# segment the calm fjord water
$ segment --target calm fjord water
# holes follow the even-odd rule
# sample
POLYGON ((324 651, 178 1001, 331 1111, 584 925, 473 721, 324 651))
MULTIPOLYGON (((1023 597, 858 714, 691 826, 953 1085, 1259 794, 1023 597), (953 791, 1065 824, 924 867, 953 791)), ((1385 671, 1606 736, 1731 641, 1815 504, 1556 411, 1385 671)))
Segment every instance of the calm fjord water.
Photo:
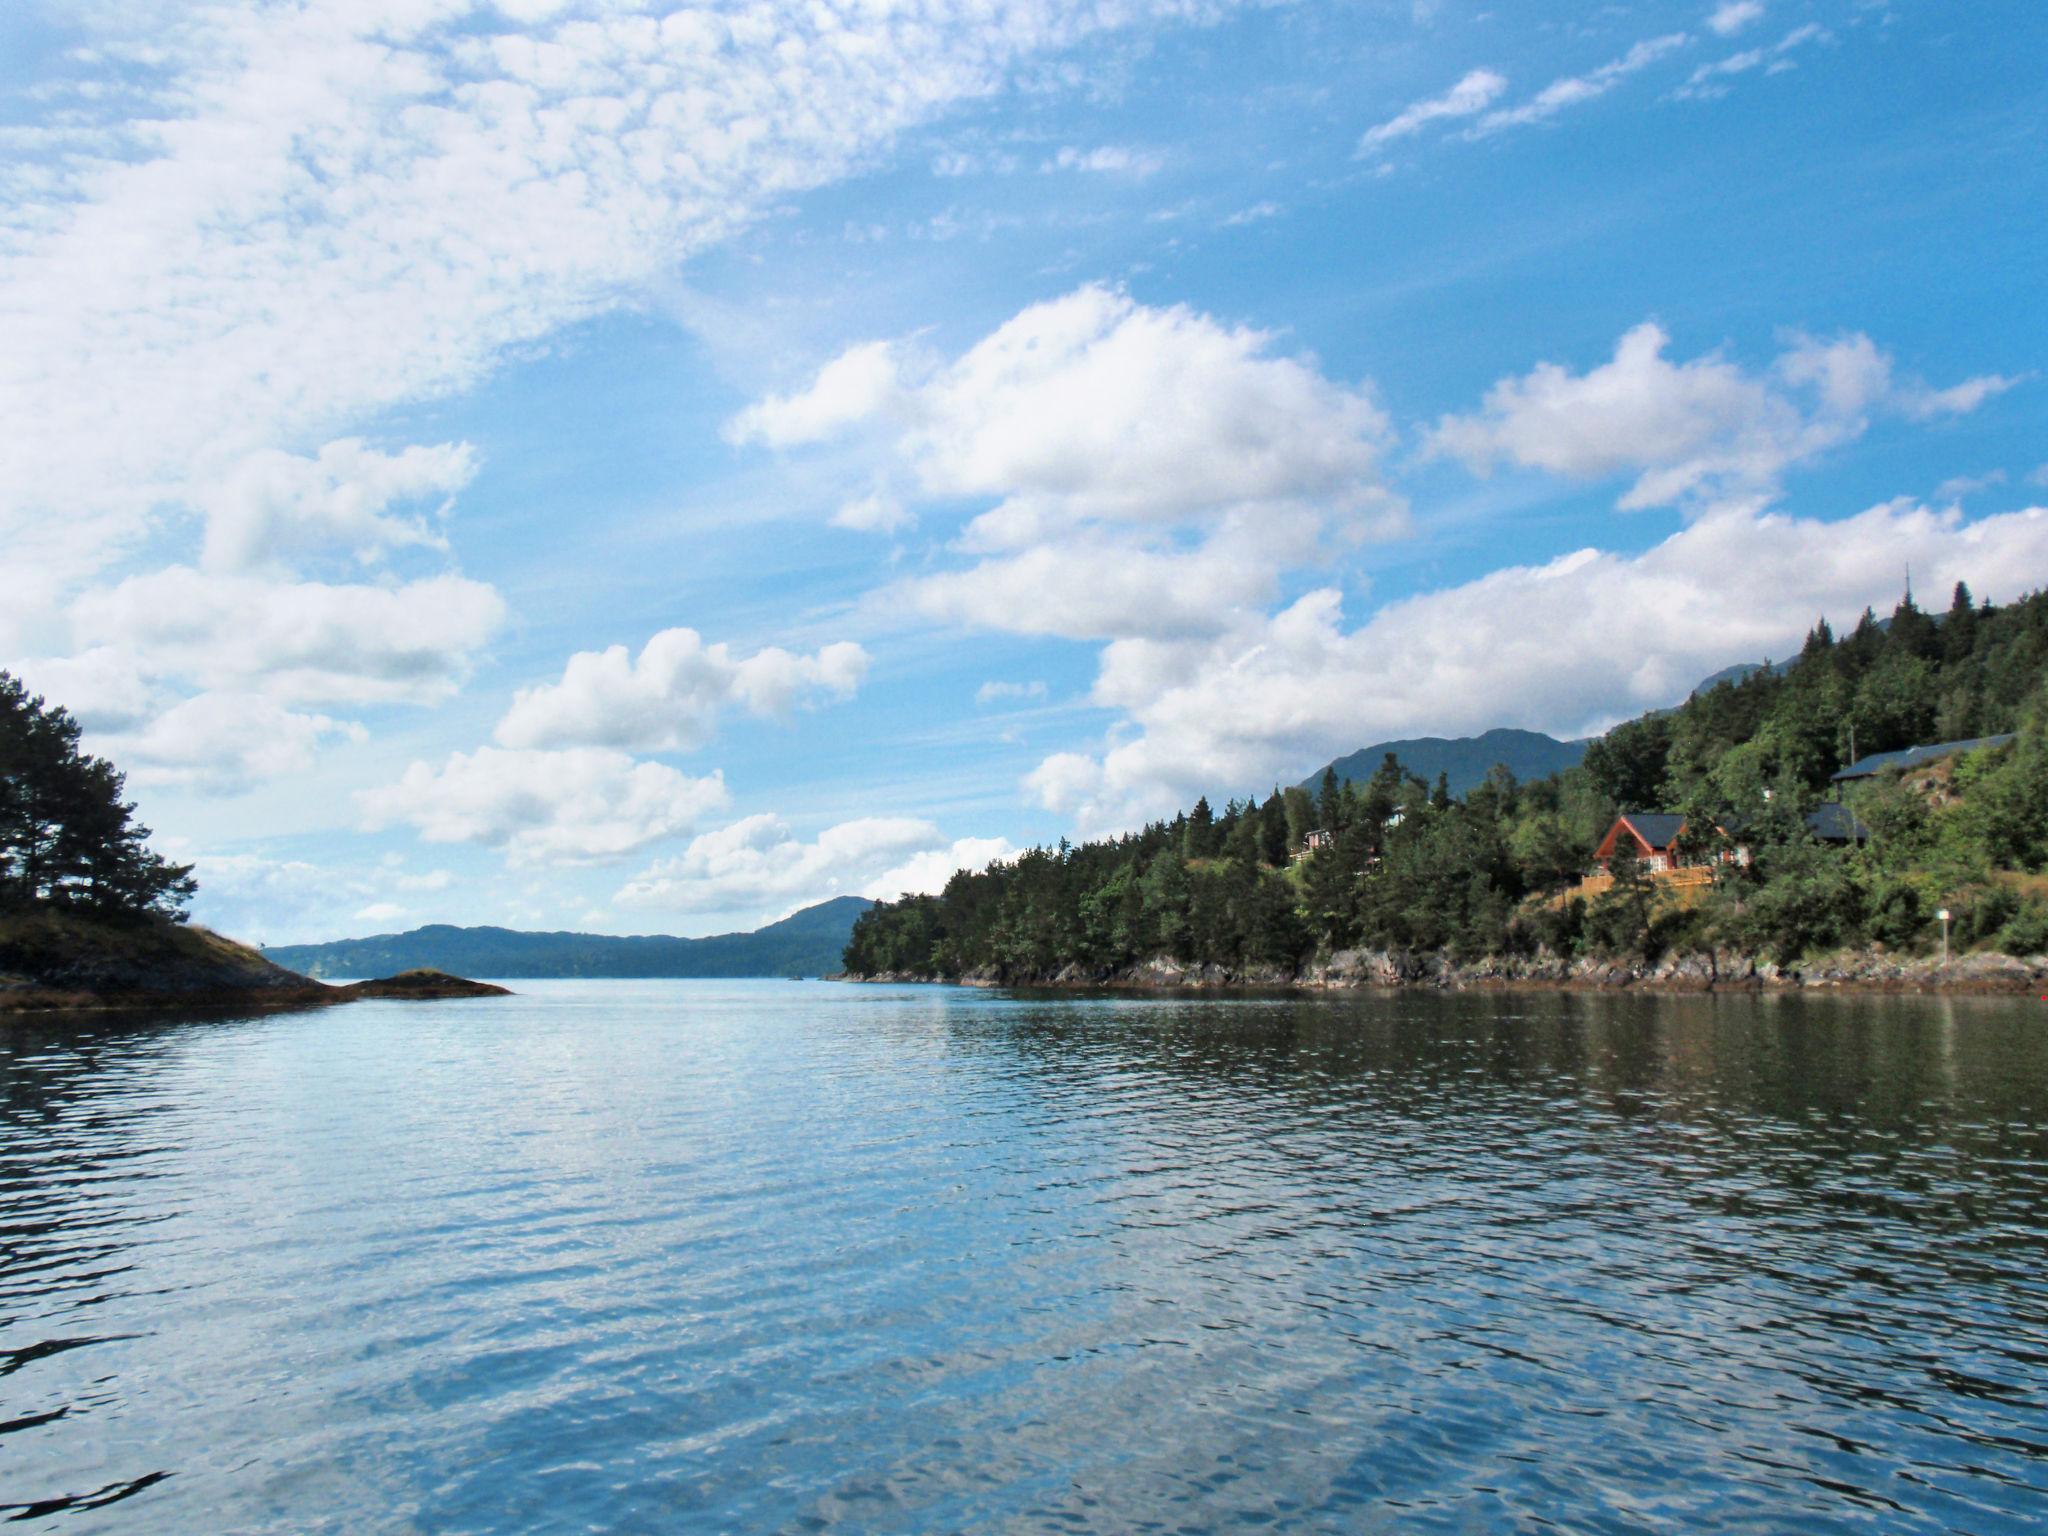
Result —
POLYGON ((1041 999, 933 989, 758 983, 525 983, 504 1002, 382 1003, 261 1020, 0 1026, 0 1506, 61 1532, 1053 1531, 1422 1530, 2020 1531, 2048 1519, 2048 1007, 2034 1001, 1380 996, 1324 1000, 1041 999))

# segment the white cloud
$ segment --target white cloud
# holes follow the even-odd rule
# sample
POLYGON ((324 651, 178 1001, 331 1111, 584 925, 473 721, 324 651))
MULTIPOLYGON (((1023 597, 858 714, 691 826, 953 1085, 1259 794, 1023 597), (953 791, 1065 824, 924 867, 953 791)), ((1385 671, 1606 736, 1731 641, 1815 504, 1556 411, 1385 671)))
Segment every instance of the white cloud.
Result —
POLYGON ((1041 165, 1041 172, 1065 171, 1069 170, 1095 174, 1110 174, 1142 179, 1157 173, 1165 165, 1164 157, 1159 152, 1126 146, 1108 145, 1085 150, 1071 146, 1063 147, 1041 165))
POLYGON ((1018 553, 986 559, 966 569, 912 580, 883 594, 890 603, 901 601, 928 618, 965 627, 1082 639, 1112 638, 1123 635, 1178 636, 1212 633, 1230 623, 1233 615, 1270 600, 1276 588, 1276 571, 1263 551, 1244 552, 1241 540, 1216 538, 1191 551, 1149 549, 1122 538, 1070 535, 1018 553))
POLYGON ((720 710, 735 703, 759 715, 785 715, 800 702, 853 696, 870 662, 860 645, 840 641, 807 656, 772 647, 741 658, 722 643, 706 644, 695 630, 678 627, 651 636, 636 660, 623 645, 572 655, 559 682, 520 690, 494 733, 501 745, 518 748, 598 746, 636 750, 694 750, 710 740, 720 710))
POLYGON ((1808 42, 1829 40, 1830 34, 1818 24, 1808 24, 1792 30, 1772 46, 1751 48, 1719 60, 1698 66, 1673 94, 1677 99, 1711 101, 1728 95, 1732 78, 1768 65, 1766 74, 1776 74, 1796 67, 1796 62, 1788 55, 1808 42))
POLYGON ((693 779, 666 765, 603 749, 510 750, 485 746, 469 754, 454 752, 439 769, 416 760, 396 784, 362 794, 359 805, 371 831, 402 822, 413 826, 426 842, 466 842, 504 848, 513 865, 599 863, 627 855, 662 839, 691 833, 700 818, 728 803, 722 774, 693 779))
POLYGON ((1620 81, 1686 46, 1692 40, 1687 33, 1678 32, 1638 42, 1621 56, 1585 74, 1560 78, 1520 105, 1487 112, 1469 132, 1470 137, 1480 137, 1506 129, 1546 121, 1566 109, 1600 97, 1615 87, 1620 81))
POLYGON ((1991 487, 2005 484, 2009 478, 2003 470, 1994 469, 1979 475, 1967 475, 1953 476, 1943 481, 1935 490, 1933 499, 1940 503, 1956 502, 1991 487))
POLYGON ((831 518, 832 525, 855 531, 890 534, 902 531, 916 523, 916 516, 896 499, 883 491, 875 491, 843 504, 831 518))
POLYGON ((183 679, 206 689, 261 692, 278 699, 305 702, 434 702, 451 695, 467 675, 473 655, 501 625, 504 603, 490 586, 448 574, 388 587, 281 581, 174 566, 84 594, 73 607, 73 627, 105 651, 121 654, 142 676, 183 679))
POLYGON ((1765 7, 1757 0, 1725 0, 1708 17, 1707 26, 1715 35, 1725 37, 1732 36, 1762 18, 1765 7))
POLYGON ((1284 211, 1281 205, 1270 200, 1263 200, 1231 213, 1222 221, 1226 227, 1234 227, 1246 225, 1280 216, 1284 211))
POLYGON ((903 413, 895 444, 932 497, 1002 497, 1003 507, 977 524, 977 537, 1001 545, 1005 526, 1098 519, 1144 523, 1186 523, 1237 509, 1313 501, 1379 530, 1398 516, 1399 506, 1380 482, 1379 461, 1388 433, 1384 415, 1365 392, 1330 382, 1306 359, 1271 356, 1272 333, 1224 325, 1184 307, 1151 309, 1114 290, 1093 285, 1022 311, 960 357, 910 383, 894 363, 882 369, 888 343, 864 343, 825 366, 809 390, 764 401, 734 418, 735 437, 783 444, 820 438, 892 407, 903 413))
POLYGON ((991 680, 980 685, 975 695, 977 705, 986 706, 994 703, 1043 700, 1047 695, 1047 685, 1041 680, 1022 682, 991 680))
POLYGON ((267 450, 248 456, 217 485, 197 494, 207 520, 204 563, 209 568, 241 572, 284 555, 334 545, 346 547, 365 563, 393 547, 416 545, 446 548, 442 536, 427 519, 386 516, 389 507, 434 498, 442 503, 435 516, 445 513, 446 501, 470 481, 476 469, 475 451, 467 444, 410 447, 391 455, 370 449, 359 439, 340 439, 308 457, 267 450))
POLYGON ((860 398, 909 477, 931 501, 996 503, 971 521, 958 547, 986 558, 970 568, 910 580, 884 597, 946 622, 1043 634, 1100 636, 1214 631, 1235 607, 1267 600, 1282 567, 1321 558, 1324 534, 1356 540, 1405 530, 1406 505, 1385 486, 1379 465, 1391 432, 1368 392, 1328 380, 1310 359, 1275 355, 1271 333, 1222 323, 1184 307, 1152 308, 1096 284, 1022 311, 958 357, 892 368, 889 390, 844 387, 870 370, 871 342, 828 364, 810 389, 762 402, 735 419, 735 435, 784 442, 846 430, 858 417, 842 403, 860 398))
POLYGON ((1893 602, 1906 564, 1929 592, 1966 579, 1976 592, 2016 594, 2048 582, 2048 509, 2039 508, 1977 519, 1898 501, 1834 522, 1732 509, 1706 515, 1639 556, 1585 549, 1542 565, 1504 568, 1478 580, 1385 605, 1358 629, 1344 630, 1337 592, 1322 590, 1216 638, 1180 642, 1122 641, 1106 649, 1093 697, 1128 721, 1103 751, 1050 756, 1028 780, 1039 802, 1075 817, 1083 833, 1118 828, 1189 803, 1195 794, 1241 792, 1298 779, 1324 759, 1378 739, 1518 726, 1569 736, 1600 728, 1615 718, 1674 703, 1698 680, 1728 663, 1789 655, 1818 616, 1850 625, 1866 604, 1893 602))
POLYGON ((1943 416, 1967 414, 1989 399, 2027 381, 2032 375, 1984 375, 1941 390, 1922 385, 1910 387, 1901 393, 1897 403, 1902 413, 1915 420, 1932 420, 1943 416))
POLYGON ((828 827, 811 842, 800 841, 780 817, 762 813, 694 838, 682 855, 655 862, 624 885, 614 899, 621 907, 673 911, 740 911, 795 908, 849 892, 890 900, 905 892, 937 890, 957 867, 978 867, 1017 851, 1004 839, 946 840, 932 822, 909 818, 863 818, 828 827))
POLYGON ((93 734, 88 744, 123 767, 137 786, 180 785, 207 794, 235 794, 255 783, 311 769, 319 744, 331 737, 362 740, 363 728, 321 715, 294 712, 261 695, 242 693, 202 693, 176 703, 133 729, 93 734))
POLYGON ((1368 130, 1359 141, 1358 154, 1368 155, 1378 151, 1388 143, 1413 134, 1435 121, 1473 116, 1483 111, 1495 101, 1507 87, 1507 78, 1493 70, 1481 68, 1470 71, 1442 95, 1413 103, 1392 118, 1368 130))
POLYGON ((790 396, 770 396, 743 410, 726 425, 725 437, 736 444, 757 443, 775 447, 820 441, 884 410, 898 395, 901 367, 895 343, 880 341, 853 346, 825 366, 807 388, 790 396))
POLYGON ((902 445, 927 490, 939 496, 1003 497, 1001 508, 976 522, 976 537, 1002 546, 1008 527, 1095 519, 1147 523, 1187 522, 1241 509, 1313 502, 1377 532, 1398 516, 1398 505, 1380 481, 1379 461, 1388 433, 1386 418, 1366 393, 1327 380, 1308 359, 1272 356, 1272 333, 1225 325, 1182 306, 1152 309, 1104 287, 1089 286, 1019 313, 940 372, 918 392, 919 415, 902 445))
POLYGON ((957 16, 923 7, 864 7, 852 19, 829 5, 679 6, 658 17, 635 4, 566 8, 525 1, 487 11, 461 0, 313 0, 283 7, 155 7, 146 33, 123 7, 87 8, 73 18, 99 57, 144 63, 102 101, 75 154, 10 187, 0 313, 0 534, 14 559, 71 582, 129 551, 160 505, 190 501, 254 452, 307 449, 350 421, 471 384, 510 351, 619 302, 794 192, 831 181, 943 106, 995 90, 1021 58, 1067 47, 1106 27, 1210 15, 1218 6, 1173 0, 1006 0, 957 16))
POLYGON ((195 921, 248 942, 289 943, 324 941, 360 932, 355 923, 389 921, 412 910, 393 896, 401 892, 442 890, 452 881, 444 870, 421 876, 408 875, 401 864, 376 867, 288 858, 253 852, 223 853, 185 850, 172 855, 193 863, 200 888, 192 910, 195 921))
POLYGON ((1426 452, 1457 457, 1480 474, 1503 461, 1579 479, 1636 476, 1618 504, 1626 509, 1683 504, 1693 509, 1731 500, 1769 500, 1787 469, 1861 435, 1876 410, 1923 418, 1942 412, 1965 412, 2018 380, 1989 376, 1939 391, 1894 378, 1892 360, 1864 335, 1826 340, 1796 336, 1767 377, 1751 373, 1715 354, 1676 364, 1664 357, 1670 339, 1660 326, 1646 321, 1621 337, 1612 360, 1579 375, 1551 362, 1492 385, 1478 414, 1443 417, 1429 435, 1426 452))

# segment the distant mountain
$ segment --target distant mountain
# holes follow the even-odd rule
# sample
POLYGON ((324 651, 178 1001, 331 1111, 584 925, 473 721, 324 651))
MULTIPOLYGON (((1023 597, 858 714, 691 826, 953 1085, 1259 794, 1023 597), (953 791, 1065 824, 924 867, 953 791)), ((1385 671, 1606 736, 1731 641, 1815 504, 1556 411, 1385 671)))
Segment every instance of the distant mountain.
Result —
MULTIPOLYGON (((1368 779, 1390 750, 1410 773, 1433 785, 1439 772, 1447 774, 1450 793, 1459 798, 1483 782, 1495 764, 1505 764, 1521 782, 1543 778, 1579 764, 1592 738, 1563 741, 1542 733, 1512 728, 1495 728, 1475 737, 1445 738, 1429 737, 1378 743, 1336 759, 1331 765, 1343 783, 1368 779)), ((1701 680, 1691 692, 1703 695, 1722 683, 1735 684, 1764 669, 1782 676, 1798 662, 1796 657, 1772 663, 1738 663, 1720 670, 1701 680)), ((1312 793, 1319 789, 1325 769, 1319 768, 1300 785, 1312 793)))
POLYGON ((433 968, 465 976, 500 978, 718 978, 815 976, 836 972, 855 919, 873 903, 866 898, 843 896, 815 905, 753 932, 694 938, 659 936, 615 936, 566 932, 526 932, 493 927, 426 926, 405 933, 317 944, 270 947, 263 954, 272 962, 314 978, 386 976, 408 969, 433 968))
MULTIPOLYGON (((1450 792, 1459 797, 1481 784, 1495 764, 1505 764, 1519 780, 1540 779, 1578 764, 1584 756, 1587 740, 1561 741, 1546 734, 1511 728, 1496 728, 1476 737, 1446 738, 1429 737, 1378 743, 1336 759, 1331 765, 1341 782, 1366 780, 1378 769, 1387 753, 1391 751, 1408 771, 1432 785, 1440 773, 1447 775, 1450 792)), ((1325 770, 1320 768, 1301 786, 1313 792, 1319 789, 1325 770)))

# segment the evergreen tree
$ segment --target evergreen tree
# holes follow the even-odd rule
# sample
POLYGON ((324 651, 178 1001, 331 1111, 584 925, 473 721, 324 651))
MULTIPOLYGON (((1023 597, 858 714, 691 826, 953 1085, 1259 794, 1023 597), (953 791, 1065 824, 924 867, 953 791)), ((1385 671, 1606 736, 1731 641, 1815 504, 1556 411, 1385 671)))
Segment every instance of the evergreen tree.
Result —
POLYGON ((52 707, 10 674, 0 670, 0 904, 18 908, 40 905, 86 908, 103 915, 158 913, 180 918, 196 888, 188 866, 174 865, 148 849, 149 829, 133 821, 134 805, 124 800, 125 778, 111 763, 80 750, 80 727, 65 709, 52 707))

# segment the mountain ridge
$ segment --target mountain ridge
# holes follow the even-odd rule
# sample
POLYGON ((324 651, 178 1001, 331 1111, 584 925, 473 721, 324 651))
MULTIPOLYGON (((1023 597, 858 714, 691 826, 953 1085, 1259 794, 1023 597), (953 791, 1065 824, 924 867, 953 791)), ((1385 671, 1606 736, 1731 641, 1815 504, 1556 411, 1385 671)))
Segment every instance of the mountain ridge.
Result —
POLYGON ((383 975, 422 968, 517 979, 557 978, 692 979, 817 976, 835 971, 855 919, 873 903, 864 897, 840 896, 810 906, 757 930, 692 938, 664 935, 614 935, 431 924, 404 932, 316 944, 271 946, 264 954, 270 961, 315 979, 383 975))

